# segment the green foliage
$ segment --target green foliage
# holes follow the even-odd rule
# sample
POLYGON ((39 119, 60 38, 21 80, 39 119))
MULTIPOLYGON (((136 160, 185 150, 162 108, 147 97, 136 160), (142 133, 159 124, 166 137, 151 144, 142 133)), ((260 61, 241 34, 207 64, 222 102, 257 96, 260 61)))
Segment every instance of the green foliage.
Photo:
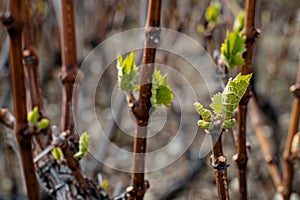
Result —
POLYGON ((90 150, 90 136, 85 132, 80 136, 79 145, 79 152, 78 152, 73 156, 76 158, 82 158, 86 156, 86 155, 90 150))
POLYGON ((209 6, 206 10, 205 17, 208 23, 213 26, 217 25, 219 21, 219 17, 221 8, 221 4, 217 1, 212 1, 214 2, 211 2, 209 6))
POLYGON ((229 80, 223 92, 222 102, 223 108, 223 116, 225 120, 231 119, 233 117, 233 113, 234 111, 237 107, 239 102, 243 96, 246 91, 248 86, 249 86, 251 77, 252 77, 252 74, 244 75, 242 75, 239 73, 234 80, 230 79, 229 80))
POLYGON ((213 125, 211 121, 212 119, 212 115, 211 111, 205 108, 204 108, 202 104, 198 102, 194 103, 194 106, 199 115, 202 117, 202 118, 203 119, 198 121, 198 126, 199 126, 204 129, 212 129, 213 127, 213 125))
MULTIPOLYGON (((137 78, 138 73, 138 69, 135 63, 134 62, 134 52, 131 52, 129 56, 128 56, 123 60, 121 56, 118 56, 118 62, 117 66, 118 72, 118 85, 121 90, 124 91, 129 98, 133 91, 139 89, 139 86, 135 84, 135 82, 137 78)), ((161 73, 158 69, 155 68, 152 77, 151 99, 151 103, 153 107, 163 106, 169 106, 171 102, 173 99, 173 94, 170 88, 170 86, 168 82, 168 78, 167 74, 163 75, 161 73)))
POLYGON ((233 29, 235 31, 241 32, 244 27, 245 16, 245 12, 244 11, 240 11, 236 17, 234 22, 233 29))
POLYGON ((52 150, 52 154, 55 159, 59 161, 63 159, 63 154, 60 148, 57 147, 52 150))
POLYGON ((27 119, 30 123, 35 124, 37 123, 39 117, 39 113, 38 108, 36 105, 33 110, 28 113, 27 118, 27 119))
POLYGON ((227 129, 232 127, 236 124, 236 120, 233 118, 233 114, 234 110, 238 107, 238 104, 242 98, 247 89, 249 85, 252 74, 244 75, 238 74, 233 80, 230 78, 223 92, 215 94, 212 98, 212 102, 210 106, 214 113, 214 117, 210 110, 204 108, 200 103, 196 102, 194 106, 196 110, 202 118, 204 120, 199 120, 198 123, 199 126, 204 129, 213 129, 213 121, 221 119, 222 121, 223 128, 227 129))
POLYGON ((44 129, 48 127, 50 123, 48 119, 44 118, 42 119, 37 123, 37 127, 40 129, 44 129))
POLYGON ((212 99, 212 104, 211 102, 210 107, 214 110, 212 111, 216 114, 221 114, 222 112, 222 94, 220 93, 218 93, 214 95, 212 99))
POLYGON ((138 69, 134 62, 134 52, 131 52, 123 61, 122 56, 119 55, 118 58, 117 66, 118 74, 118 84, 119 88, 123 91, 128 95, 130 94, 130 92, 138 88, 138 87, 135 83, 138 73, 138 69))
POLYGON ((36 126, 36 127, 40 129, 44 129, 48 127, 50 123, 48 119, 44 118, 43 118, 39 121, 38 122, 39 117, 40 119, 39 110, 37 106, 35 106, 32 111, 29 112, 27 116, 27 120, 32 124, 36 126))
POLYGON ((202 104, 198 102, 197 102, 193 104, 195 105, 194 106, 199 115, 201 116, 204 121, 211 121, 212 115, 211 111, 205 108, 204 108, 202 104))
POLYGON ((236 31, 235 31, 231 33, 228 30, 227 35, 227 37, 221 47, 221 58, 230 69, 232 69, 236 66, 239 66, 244 64, 244 60, 242 56, 242 55, 246 50, 245 43, 245 39, 237 29, 236 31))
POLYGON ((152 86, 151 90, 152 94, 150 101, 151 99, 151 105, 154 107, 163 106, 161 105, 168 106, 169 106, 173 98, 173 94, 170 88, 170 86, 168 82, 168 77, 166 73, 163 77, 160 71, 156 68, 155 68, 153 73, 152 80, 152 86))

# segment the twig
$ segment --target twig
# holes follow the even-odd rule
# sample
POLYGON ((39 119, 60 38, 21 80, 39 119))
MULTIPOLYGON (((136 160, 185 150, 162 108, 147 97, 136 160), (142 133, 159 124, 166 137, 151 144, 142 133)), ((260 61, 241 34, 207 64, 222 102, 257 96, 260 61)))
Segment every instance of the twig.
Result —
POLYGON ((10 8, 11 16, 5 19, 3 23, 6 27, 10 38, 10 61, 12 82, 14 107, 15 123, 14 131, 18 142, 21 156, 22 166, 26 184, 28 197, 31 200, 35 200, 39 199, 39 185, 36 177, 35 170, 32 153, 32 143, 30 135, 25 135, 26 130, 28 125, 27 122, 26 96, 25 87, 24 73, 22 61, 22 38, 23 16, 23 0, 12 0, 10 3, 10 8))
POLYGON ((265 134, 262 125, 261 121, 262 121, 258 105, 254 97, 252 97, 249 102, 249 110, 253 129, 256 134, 264 155, 264 158, 267 164, 268 168, 269 171, 272 178, 277 191, 281 191, 282 189, 281 180, 281 176, 280 171, 277 165, 268 140, 264 137, 265 134))
POLYGON ((134 141, 134 157, 133 166, 132 183, 132 187, 128 188, 128 195, 129 199, 142 200, 144 195, 146 191, 149 186, 148 182, 144 180, 145 157, 147 136, 147 128, 149 117, 149 112, 151 107, 151 103, 150 99, 152 94, 151 91, 152 83, 151 83, 155 60, 156 47, 159 41, 160 28, 159 30, 160 22, 161 8, 162 0, 150 0, 148 6, 148 14, 145 29, 146 38, 144 50, 143 62, 141 78, 141 86, 140 90, 139 99, 132 108, 132 111, 136 119, 136 133, 134 141))
POLYGON ((9 128, 12 129, 14 128, 15 119, 13 115, 6 109, 0 109, 0 122, 2 123, 9 128))
MULTIPOLYGON (((32 21, 30 11, 30 5, 28 0, 24 0, 25 13, 26 15, 25 25, 23 29, 23 60, 25 77, 26 83, 27 101, 27 105, 28 109, 32 110, 37 105, 41 118, 47 118, 44 108, 43 98, 41 90, 41 86, 39 78, 38 65, 39 64, 38 57, 34 45, 32 29, 32 21)), ((51 133, 48 127, 42 132, 49 134, 46 141, 43 135, 36 133, 34 134, 34 138, 37 144, 36 143, 35 153, 39 153, 44 149, 50 144, 51 137, 51 133)))
MULTIPOLYGON (((240 186, 239 191, 239 200, 247 200, 247 186, 246 169, 248 157, 247 156, 246 133, 246 124, 247 110, 247 106, 250 96, 250 89, 248 88, 238 106, 238 116, 237 120, 238 124, 238 134, 237 155, 233 157, 237 164, 238 168, 239 186, 240 186)), ((242 34, 246 37, 246 51, 243 56, 245 63, 240 69, 241 73, 244 75, 251 73, 252 54, 253 54, 254 43, 259 33, 255 28, 254 19, 255 21, 255 12, 256 0, 246 0, 246 7, 245 26, 242 34)))
POLYGON ((215 171, 216 180, 218 192, 218 199, 221 200, 229 200, 230 198, 228 188, 227 173, 227 169, 229 165, 227 162, 227 159, 223 152, 222 137, 224 130, 224 129, 219 130, 220 128, 220 124, 215 124, 215 127, 213 131, 209 131, 210 137, 211 137, 211 141, 213 146, 211 160, 211 165, 214 167, 215 171))
MULTIPOLYGON (((62 112, 61 129, 63 133, 67 133, 68 139, 77 140, 78 142, 78 137, 74 133, 74 122, 73 115, 72 111, 75 111, 76 116, 77 107, 72 109, 72 101, 75 96, 76 99, 76 91, 73 97, 74 92, 77 88, 75 84, 76 77, 79 73, 78 72, 77 60, 76 47, 74 15, 74 4, 73 0, 61 0, 61 40, 62 63, 61 76, 60 76, 63 86, 63 93, 62 112)), ((73 153, 70 148, 67 141, 61 148, 68 165, 79 184, 79 188, 83 191, 88 188, 87 182, 84 178, 80 170, 79 162, 73 157, 73 153)), ((75 100, 75 106, 77 101, 75 100)))
MULTIPOLYGON (((295 96, 293 101, 292 110, 289 129, 288 133, 285 147, 283 155, 283 190, 282 194, 285 200, 288 200, 290 197, 292 186, 292 178, 294 173, 293 164, 295 159, 291 150, 294 137, 297 134, 299 126, 300 112, 300 62, 299 60, 298 72, 295 85, 291 86, 290 90, 295 96)), ((299 52, 299 59, 300 57, 300 50, 299 52)))

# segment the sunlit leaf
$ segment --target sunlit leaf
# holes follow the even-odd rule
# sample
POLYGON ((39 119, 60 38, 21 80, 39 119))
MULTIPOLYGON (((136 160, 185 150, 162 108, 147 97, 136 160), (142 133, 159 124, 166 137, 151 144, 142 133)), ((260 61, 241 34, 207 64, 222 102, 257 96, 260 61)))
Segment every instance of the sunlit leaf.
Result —
POLYGON ((234 110, 237 108, 239 102, 243 96, 247 89, 250 83, 250 80, 252 76, 252 74, 244 75, 238 74, 233 80, 230 78, 222 94, 222 98, 223 114, 224 119, 227 120, 232 118, 234 110))
POLYGON ((217 25, 219 21, 219 17, 221 8, 221 4, 217 1, 212 1, 214 2, 211 2, 209 6, 206 10, 205 14, 205 18, 207 21, 209 23, 213 25, 217 25))
POLYGON ((203 105, 198 102, 197 102, 193 104, 195 105, 194 106, 199 115, 201 116, 203 120, 207 122, 211 121, 212 115, 211 111, 203 107, 203 105))
POLYGON ((35 124, 37 123, 39 117, 39 113, 38 108, 36 105, 33 110, 28 113, 27 118, 27 119, 30 123, 35 124))
POLYGON ((134 62, 134 52, 132 52, 123 60, 122 56, 119 55, 117 60, 118 60, 117 64, 118 76, 118 84, 119 88, 123 91, 124 91, 128 96, 130 92, 138 88, 135 82, 137 78, 138 73, 138 69, 135 63, 134 62))
POLYGON ((198 126, 204 129, 205 129, 209 130, 213 128, 213 123, 211 122, 206 121, 202 120, 198 120, 198 126))
POLYGON ((220 93, 218 93, 214 95, 212 99, 212 104, 211 102, 210 107, 214 110, 212 111, 216 114, 221 114, 222 112, 222 94, 220 93))
POLYGON ((76 158, 81 158, 86 156, 86 155, 90 150, 90 136, 85 132, 80 136, 79 145, 79 152, 78 152, 73 156, 76 158))
POLYGON ((243 37, 239 31, 235 31, 231 33, 229 32, 227 32, 227 37, 223 43, 222 42, 221 51, 221 58, 230 69, 233 69, 235 66, 239 66, 244 64, 244 60, 242 56, 242 54, 246 51, 245 44, 245 37, 243 37))
POLYGON ((241 32, 244 27, 245 16, 245 12, 244 11, 240 11, 236 17, 234 22, 233 29, 235 31, 241 32))
POLYGON ((44 129, 48 127, 50 123, 48 119, 44 118, 42 119, 37 123, 37 127, 40 129, 44 129))
POLYGON ((168 77, 166 73, 163 77, 159 70, 155 68, 153 73, 152 80, 152 87, 151 89, 152 95, 150 100, 153 107, 156 107, 164 105, 165 106, 169 106, 173 99, 173 94, 170 88, 170 86, 168 82, 168 77))
POLYGON ((223 128, 227 129, 231 128, 236 124, 236 120, 233 118, 225 120, 223 122, 223 128))
POLYGON ((60 148, 57 147, 52 150, 52 154, 55 159, 59 161, 63 158, 63 154, 60 148))

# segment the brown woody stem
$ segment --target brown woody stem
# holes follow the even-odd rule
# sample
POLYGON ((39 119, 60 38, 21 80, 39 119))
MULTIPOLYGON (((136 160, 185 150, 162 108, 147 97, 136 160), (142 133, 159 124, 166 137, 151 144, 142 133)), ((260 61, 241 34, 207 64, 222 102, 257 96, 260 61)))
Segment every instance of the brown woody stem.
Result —
MULTIPOLYGON (((38 64, 39 64, 38 60, 38 56, 35 49, 34 45, 32 29, 32 20, 30 12, 30 4, 29 0, 24 0, 26 18, 25 23, 23 30, 23 63, 26 83, 27 99, 27 106, 28 110, 32 110, 36 105, 39 109, 39 113, 42 119, 46 117, 46 112, 45 114, 43 99, 39 77, 38 64)), ((37 143, 35 150, 35 153, 40 153, 47 147, 45 146, 50 144, 51 137, 51 133, 49 129, 45 129, 41 131, 48 134, 48 138, 45 140, 44 135, 40 134, 35 134, 34 138, 37 143)))
POLYGON ((227 159, 223 152, 222 140, 223 130, 222 129, 221 134, 215 133, 211 133, 211 139, 213 147, 212 151, 211 162, 212 165, 215 169, 215 173, 217 186, 218 192, 218 199, 221 200, 229 200, 230 198, 228 189, 227 172, 227 167, 229 166, 227 163, 227 159))
POLYGON ((281 180, 281 176, 280 171, 277 164, 276 163, 269 142, 265 136, 266 135, 263 128, 262 121, 258 105, 254 97, 251 97, 250 101, 249 102, 249 109, 252 125, 253 128, 256 134, 264 155, 265 160, 267 164, 268 169, 272 178, 277 191, 281 191, 282 189, 281 180))
POLYGON ((25 83, 23 66, 22 61, 22 38, 23 16, 23 0, 11 0, 10 5, 10 11, 12 15, 2 22, 6 27, 9 35, 10 41, 10 60, 13 95, 14 111, 15 119, 14 130, 19 146, 21 157, 23 173, 24 174, 27 191, 28 198, 31 200, 39 200, 39 185, 36 177, 35 168, 33 161, 32 148, 32 141, 30 135, 25 135, 26 130, 28 126, 27 117, 26 98, 25 83))
POLYGON ((139 99, 136 103, 136 105, 132 107, 132 111, 135 116, 136 120, 136 135, 134 141, 134 156, 132 180, 132 190, 127 192, 130 199, 135 199, 139 200, 143 199, 144 194, 149 186, 148 182, 144 180, 145 156, 146 151, 147 131, 147 127, 149 119, 149 112, 151 107, 151 103, 150 99, 152 94, 151 91, 152 84, 151 84, 154 67, 153 64, 155 62, 156 44, 155 40, 159 40, 159 34, 160 30, 159 28, 160 24, 161 6, 162 0, 150 0, 148 7, 148 14, 145 29, 146 38, 143 57, 143 62, 141 78, 141 86, 140 90, 139 99))
MULTIPOLYGON (((74 12, 74 4, 73 0, 61 0, 61 11, 62 15, 61 32, 61 47, 62 61, 61 76, 60 76, 63 86, 62 118, 61 123, 61 129, 63 132, 68 134, 68 139, 78 140, 78 136, 73 133, 74 127, 74 122, 72 110, 72 102, 73 95, 73 89, 77 89, 77 86, 75 84, 76 76, 79 74, 77 62, 76 45, 75 31, 74 12)), ((67 142, 61 148, 68 165, 79 184, 79 189, 83 190, 87 189, 88 185, 81 172, 78 160, 75 159, 67 142)), ((73 110, 78 111, 75 103, 75 107, 73 110)))
MULTIPOLYGON (((238 116, 237 120, 238 122, 237 155, 234 157, 238 167, 239 189, 239 200, 247 200, 247 183, 246 170, 248 157, 247 157, 246 134, 246 129, 247 107, 250 96, 250 92, 249 88, 248 88, 241 100, 238 106, 238 116)), ((255 28, 255 10, 256 0, 246 0, 246 7, 245 26, 242 34, 246 37, 246 51, 243 56, 245 63, 240 69, 240 72, 244 75, 251 73, 251 67, 253 51, 255 41, 258 36, 258 32, 255 28)))
MULTIPOLYGON (((299 126, 300 112, 300 62, 299 60, 298 72, 296 81, 295 85, 291 86, 291 91, 295 96, 293 101, 292 110, 289 129, 288 133, 285 147, 283 155, 283 190, 282 195, 283 193, 284 200, 288 200, 290 197, 292 186, 292 179, 294 172, 293 164, 295 159, 291 150, 293 140, 298 131, 299 126)), ((300 57, 300 50, 299 52, 299 59, 300 57)))
POLYGON ((9 128, 12 129, 14 128, 15 119, 13 115, 6 109, 2 109, 1 107, 0 112, 0 122, 9 128))

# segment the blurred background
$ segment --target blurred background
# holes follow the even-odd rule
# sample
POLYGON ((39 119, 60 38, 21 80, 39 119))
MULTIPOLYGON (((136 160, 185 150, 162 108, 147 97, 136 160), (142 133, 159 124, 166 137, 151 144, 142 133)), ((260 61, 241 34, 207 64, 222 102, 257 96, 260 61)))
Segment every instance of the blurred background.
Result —
MULTIPOLYGON (((115 150, 114 146, 127 151, 132 152, 134 125, 132 117, 128 111, 124 95, 116 89, 117 79, 116 61, 109 61, 109 57, 113 53, 117 56, 118 50, 131 43, 139 43, 143 47, 143 36, 121 41, 113 46, 101 46, 101 42, 108 40, 116 34, 143 27, 147 16, 147 0, 90 0, 86 1, 74 0, 76 13, 77 54, 79 66, 85 75, 79 101, 79 113, 78 130, 88 132, 92 139, 92 153, 81 161, 83 172, 93 178, 99 176, 109 181, 107 191, 111 196, 125 189, 130 182, 130 173, 124 172, 131 167, 132 162, 127 155, 115 150), (104 136, 110 139, 109 145, 104 136)), ((159 68, 168 72, 172 90, 175 94, 174 101, 170 107, 161 109, 153 114, 150 125, 150 136, 148 142, 148 152, 154 152, 167 145, 167 148, 146 163, 150 172, 145 175, 151 184, 145 196, 145 200, 170 199, 217 199, 214 171, 209 163, 209 154, 203 158, 199 158, 199 151, 204 142, 205 133, 196 127, 198 117, 193 108, 193 102, 199 100, 208 106, 210 98, 209 92, 214 92, 222 85, 215 74, 216 86, 205 85, 204 77, 215 73, 213 61, 203 50, 197 50, 187 45, 174 36, 168 39, 170 49, 175 45, 192 57, 202 56, 206 62, 198 63, 212 68, 208 71, 198 72, 192 65, 179 55, 161 50, 157 52, 157 61, 159 68), (153 171, 157 164, 166 167, 153 171)), ((298 65, 298 53, 300 45, 300 0, 259 0, 256 9, 256 27, 260 29, 261 33, 256 43, 252 69, 255 76, 255 89, 261 113, 265 136, 269 141, 275 156, 279 159, 283 151, 289 123, 293 95, 289 91, 289 87, 295 83, 298 65)), ((39 57, 40 76, 47 113, 53 125, 59 126, 61 107, 61 85, 59 77, 61 63, 59 30, 60 22, 60 0, 31 0, 33 20, 33 33, 39 57)), ((208 50, 207 35, 198 29, 206 25, 205 12, 211 0, 163 0, 161 27, 174 30, 187 35, 208 50)), ((16 152, 17 146, 12 131, 0 124, 0 199, 26 199, 25 189, 16 152)), ((248 191, 249 199, 278 199, 274 185, 267 169, 261 149, 248 116, 247 138, 251 147, 249 152, 248 171, 248 191)), ((0 100, 1 108, 7 108, 13 112, 9 65, 8 61, 9 53, 8 36, 4 27, 0 25, 0 100)), ((219 26, 211 33, 218 50, 226 35, 226 29, 231 30, 235 16, 244 8, 245 0, 219 0, 222 6, 219 26)), ((237 168, 231 157, 237 153, 231 133, 224 136, 224 151, 230 163, 228 170, 229 189, 232 199, 237 199, 238 189, 237 168)), ((299 170, 295 172, 292 199, 299 199, 300 189, 299 170)), ((0 1, 0 12, 7 12, 9 1, 0 1)), ((142 48, 136 51, 135 61, 139 66, 141 62, 142 48)), ((299 169, 299 159, 295 167, 299 169)), ((237 72, 229 72, 233 75, 237 72)))

